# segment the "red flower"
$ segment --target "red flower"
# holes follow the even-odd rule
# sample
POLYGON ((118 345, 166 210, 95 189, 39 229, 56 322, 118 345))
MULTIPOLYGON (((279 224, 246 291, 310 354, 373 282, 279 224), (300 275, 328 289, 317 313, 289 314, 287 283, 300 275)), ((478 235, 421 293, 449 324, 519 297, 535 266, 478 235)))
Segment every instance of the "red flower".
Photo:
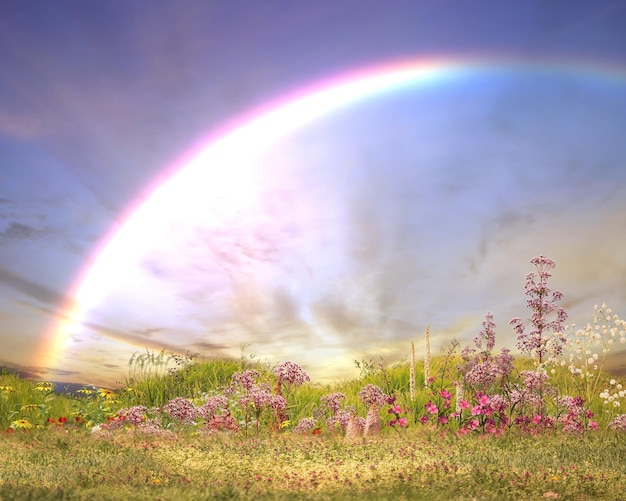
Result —
POLYGON ((318 435, 322 433, 322 430, 320 428, 316 428, 312 431, 312 435, 318 435))
POLYGON ((67 422, 67 418, 65 417, 59 417, 58 421, 59 423, 63 423, 67 422))

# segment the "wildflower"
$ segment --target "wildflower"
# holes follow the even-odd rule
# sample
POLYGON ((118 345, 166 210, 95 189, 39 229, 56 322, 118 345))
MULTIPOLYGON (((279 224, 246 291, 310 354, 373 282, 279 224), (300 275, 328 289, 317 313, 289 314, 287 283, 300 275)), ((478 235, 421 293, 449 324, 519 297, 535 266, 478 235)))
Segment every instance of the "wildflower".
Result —
POLYGON ((289 386, 297 387, 302 385, 303 383, 311 381, 309 375, 304 371, 300 365, 290 361, 286 361, 278 365, 273 372, 278 378, 279 382, 285 383, 289 386))
POLYGON ((219 410, 228 411, 229 405, 228 400, 225 396, 221 395, 216 395, 208 398, 206 402, 201 406, 197 408, 197 412, 198 416, 202 418, 207 419, 214 415, 219 410))
POLYGON ((36 404, 27 404, 20 407, 21 412, 22 411, 31 411, 38 410, 40 407, 40 405, 36 404))
POLYGON ((231 378, 234 383, 242 387, 245 391, 249 391, 253 388, 257 381, 260 376, 259 372, 253 369, 249 369, 242 372, 234 373, 231 378))
POLYGON ((322 396, 320 400, 321 404, 330 411, 331 415, 335 415, 341 407, 342 403, 346 400, 346 396, 343 393, 337 392, 331 394, 322 396))
POLYGON ((40 382, 35 385, 35 390, 42 392, 52 392, 54 389, 54 383, 48 382, 40 382))
POLYGON ((197 418, 197 411, 193 404, 190 400, 181 397, 177 397, 169 401, 162 409, 170 418, 180 424, 190 424, 197 418))
POLYGON ((302 418, 298 423, 294 429, 293 432, 297 434, 303 434, 307 433, 311 431, 315 432, 316 426, 316 420, 312 416, 307 418, 302 418))
POLYGON ((375 405, 382 406, 387 402, 388 396, 377 386, 372 384, 368 384, 357 394, 363 403, 369 406, 375 405))
POLYGON ((438 409, 436 405, 431 401, 429 401, 425 406, 426 411, 431 414, 436 414, 438 413, 438 409))
POLYGON ((20 420, 13 421, 11 424, 11 428, 16 429, 28 429, 32 428, 33 425, 26 419, 18 419, 20 420))
POLYGON ((459 406, 461 410, 465 410, 469 408, 470 407, 470 403, 466 400, 461 400, 461 403, 460 401, 459 406))
POLYGON ((626 431, 626 414, 622 414, 618 416, 617 416, 610 422, 608 426, 610 429, 617 430, 626 431))
POLYGON ((143 406, 134 406, 127 409, 121 409, 118 413, 118 418, 130 424, 137 425, 142 423, 146 421, 147 419, 146 413, 149 412, 147 408, 143 406))
POLYGON ((388 413, 391 414, 399 414, 403 412, 403 410, 398 403, 395 406, 389 409, 388 408, 388 413))
POLYGON ((561 355, 566 340, 561 334, 550 338, 545 337, 545 331, 550 330, 557 334, 563 331, 563 324, 567 317, 565 309, 556 306, 557 302, 561 300, 563 296, 561 292, 551 290, 546 283, 552 274, 548 271, 555 267, 555 262, 545 256, 541 255, 532 259, 530 263, 535 265, 537 272, 526 274, 525 293, 529 298, 526 303, 533 313, 531 317, 531 323, 534 328, 531 332, 526 332, 521 318, 513 318, 510 322, 517 333, 517 348, 531 356, 537 356, 540 365, 551 351, 556 355, 561 355), (556 310, 556 320, 547 320, 548 315, 556 310))
POLYGON ((111 400, 115 398, 115 396, 114 392, 108 389, 101 388, 98 391, 99 396, 107 400, 111 400))

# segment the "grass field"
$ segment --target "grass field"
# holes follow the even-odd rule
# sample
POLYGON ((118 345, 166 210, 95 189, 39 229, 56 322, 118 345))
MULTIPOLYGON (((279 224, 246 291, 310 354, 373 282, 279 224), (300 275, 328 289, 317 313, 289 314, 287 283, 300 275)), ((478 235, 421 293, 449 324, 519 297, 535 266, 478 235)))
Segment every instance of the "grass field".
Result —
POLYGON ((338 437, 280 435, 243 439, 227 436, 204 437, 189 435, 167 439, 138 434, 126 434, 113 440, 96 438, 80 432, 37 430, 31 433, 15 433, 0 440, 0 498, 4 500, 19 499, 46 500, 115 500, 292 499, 469 499, 491 500, 522 499, 623 500, 626 487, 626 448, 624 437, 614 432, 589 434, 582 437, 564 435, 487 437, 469 436, 458 438, 453 435, 414 430, 348 445, 338 437))

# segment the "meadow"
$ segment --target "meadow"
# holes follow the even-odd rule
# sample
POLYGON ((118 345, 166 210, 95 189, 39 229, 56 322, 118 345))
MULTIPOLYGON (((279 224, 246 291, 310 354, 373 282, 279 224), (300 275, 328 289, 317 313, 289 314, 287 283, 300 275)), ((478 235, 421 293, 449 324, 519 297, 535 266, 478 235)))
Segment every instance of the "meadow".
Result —
POLYGON ((273 366, 246 355, 237 360, 201 360, 191 354, 139 352, 130 359, 126 376, 117 389, 85 387, 73 393, 65 393, 51 383, 27 380, 5 370, 0 378, 0 500, 253 499, 499 499, 591 499, 618 500, 626 498, 626 415, 621 407, 626 395, 618 375, 607 370, 606 361, 615 344, 626 344, 626 324, 606 305, 596 306, 586 327, 565 326, 566 313, 557 304, 562 295, 546 285, 554 264, 542 256, 531 261, 538 271, 527 276, 529 320, 511 319, 521 354, 514 358, 506 347, 496 351, 494 318, 488 313, 472 345, 462 347, 455 341, 431 358, 428 327, 424 335, 425 352, 417 361, 412 342, 405 360, 389 366, 382 359, 354 361, 360 376, 330 385, 315 384, 301 366, 290 360, 273 366))

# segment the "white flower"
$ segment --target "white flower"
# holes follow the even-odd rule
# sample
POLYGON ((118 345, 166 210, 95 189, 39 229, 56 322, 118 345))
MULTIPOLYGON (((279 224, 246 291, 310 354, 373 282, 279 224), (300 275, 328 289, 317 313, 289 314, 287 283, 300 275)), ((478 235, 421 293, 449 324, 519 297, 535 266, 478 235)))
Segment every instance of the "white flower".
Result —
POLYGON ((610 381, 610 385, 614 385, 616 384, 616 380, 615 379, 611 379, 610 381))

